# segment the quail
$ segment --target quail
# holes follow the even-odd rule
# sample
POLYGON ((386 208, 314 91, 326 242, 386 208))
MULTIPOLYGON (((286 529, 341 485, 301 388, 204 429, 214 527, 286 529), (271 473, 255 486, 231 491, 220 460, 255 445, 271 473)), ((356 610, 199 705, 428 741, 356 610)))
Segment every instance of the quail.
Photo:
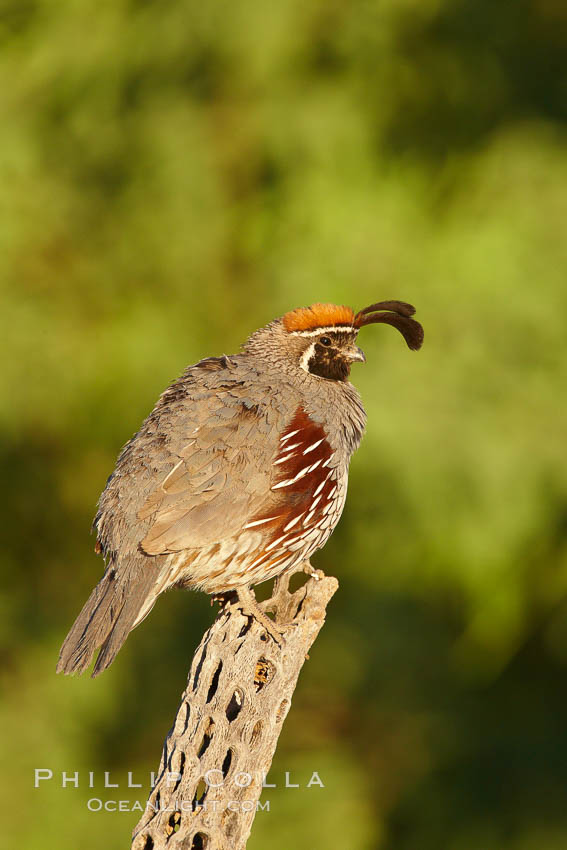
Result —
POLYGON ((104 556, 106 568, 64 641, 57 666, 58 673, 84 672, 99 647, 93 677, 110 665, 131 630, 145 618, 161 593, 172 587, 200 589, 214 596, 236 591, 239 606, 275 636, 274 623, 257 607, 252 586, 298 568, 325 544, 340 519, 346 496, 349 462, 362 437, 367 419, 359 394, 348 379, 352 362, 366 360, 356 341, 360 328, 371 323, 388 323, 400 331, 410 349, 417 350, 423 342, 423 327, 413 319, 414 307, 401 301, 382 301, 355 313, 350 307, 318 303, 291 311, 250 335, 240 354, 206 358, 191 366, 165 390, 135 436, 124 447, 98 503, 98 510, 93 524, 97 534, 96 551, 104 556))

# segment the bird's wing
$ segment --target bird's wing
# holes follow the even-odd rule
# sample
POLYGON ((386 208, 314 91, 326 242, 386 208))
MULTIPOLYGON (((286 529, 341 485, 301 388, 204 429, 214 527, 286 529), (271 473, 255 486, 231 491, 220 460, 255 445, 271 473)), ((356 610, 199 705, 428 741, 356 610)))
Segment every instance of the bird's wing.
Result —
POLYGON ((169 443, 170 467, 149 494, 137 514, 139 520, 149 520, 151 524, 141 543, 142 550, 151 556, 202 547, 234 535, 245 525, 249 516, 260 510, 269 496, 273 471, 272 460, 277 448, 278 430, 276 421, 280 416, 267 404, 252 404, 247 389, 236 386, 229 389, 216 389, 204 393, 198 404, 200 412, 198 420, 191 418, 190 428, 185 428, 183 437, 169 443))

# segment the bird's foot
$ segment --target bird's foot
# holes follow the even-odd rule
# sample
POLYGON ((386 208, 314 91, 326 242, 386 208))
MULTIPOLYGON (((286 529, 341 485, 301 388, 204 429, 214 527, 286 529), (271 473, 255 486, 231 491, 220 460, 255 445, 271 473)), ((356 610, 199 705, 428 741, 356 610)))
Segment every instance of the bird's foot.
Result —
POLYGON ((239 606, 245 616, 252 617, 258 621, 277 644, 282 647, 284 641, 284 635, 295 623, 280 624, 271 619, 260 607, 251 588, 239 588, 237 591, 239 606))
POLYGON ((304 572, 308 574, 312 578, 317 581, 318 581, 325 577, 325 575, 323 571, 319 569, 315 569, 311 564, 309 560, 304 562, 303 568, 304 572))

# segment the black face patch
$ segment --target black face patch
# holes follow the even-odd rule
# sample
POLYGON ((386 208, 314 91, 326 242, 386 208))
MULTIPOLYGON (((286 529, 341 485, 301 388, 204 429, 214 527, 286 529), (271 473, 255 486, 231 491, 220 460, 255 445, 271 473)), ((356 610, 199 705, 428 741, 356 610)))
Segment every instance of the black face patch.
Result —
POLYGON ((313 353, 307 364, 309 373, 331 380, 344 381, 349 377, 351 363, 345 355, 345 349, 353 344, 356 335, 350 332, 329 331, 314 339, 315 344, 313 353))

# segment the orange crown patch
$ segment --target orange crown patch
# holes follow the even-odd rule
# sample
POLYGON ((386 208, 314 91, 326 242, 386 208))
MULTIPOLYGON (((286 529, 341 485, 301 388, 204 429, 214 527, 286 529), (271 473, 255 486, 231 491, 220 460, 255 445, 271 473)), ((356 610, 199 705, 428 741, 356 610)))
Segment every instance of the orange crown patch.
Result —
POLYGON ((294 309, 283 316, 283 324, 288 332, 304 330, 314 330, 320 327, 330 327, 338 325, 348 325, 352 326, 355 318, 353 310, 349 307, 330 304, 316 303, 308 307, 294 309))

